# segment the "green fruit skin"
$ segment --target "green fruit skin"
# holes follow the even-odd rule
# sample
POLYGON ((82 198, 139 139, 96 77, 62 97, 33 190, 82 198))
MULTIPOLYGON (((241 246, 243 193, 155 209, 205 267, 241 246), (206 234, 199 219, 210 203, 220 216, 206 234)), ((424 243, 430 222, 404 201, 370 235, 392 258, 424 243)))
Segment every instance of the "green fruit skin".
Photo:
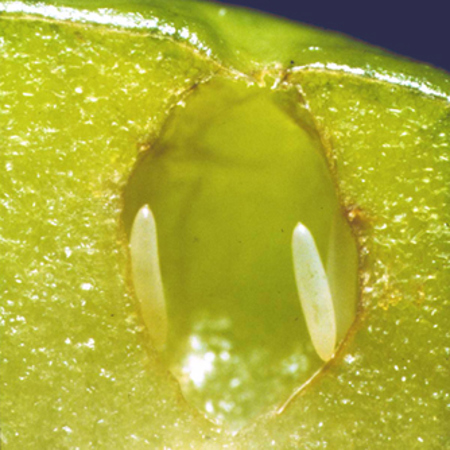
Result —
POLYGON ((0 159, 1 213, 0 217, 1 305, 1 391, 2 445, 6 448, 98 448, 219 447, 227 443, 239 448, 442 448, 449 446, 449 254, 449 75, 439 70, 403 59, 345 37, 223 5, 188 2, 74 2, 26 3, 1 1, 0 6, 0 159), (137 148, 155 140, 171 109, 193 86, 214 76, 237 77, 275 88, 296 87, 306 102, 322 140, 343 208, 347 211, 360 251, 360 312, 357 324, 327 369, 280 413, 263 416, 235 436, 221 431, 184 401, 177 386, 148 344, 130 287, 125 234, 120 235, 121 194, 137 156, 137 148))

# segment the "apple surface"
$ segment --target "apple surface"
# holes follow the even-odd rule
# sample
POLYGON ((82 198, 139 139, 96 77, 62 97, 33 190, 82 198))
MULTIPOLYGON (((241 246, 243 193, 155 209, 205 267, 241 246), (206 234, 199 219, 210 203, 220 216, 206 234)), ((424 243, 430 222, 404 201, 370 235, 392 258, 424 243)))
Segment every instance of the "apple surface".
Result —
MULTIPOLYGON (((449 207, 450 77, 442 71, 392 55, 344 36, 218 4, 180 1, 55 1, 38 3, 0 0, 0 109, 1 213, 0 217, 1 301, 1 443, 4 448, 296 448, 445 448, 450 442, 449 371, 450 211, 449 207), (265 163, 282 182, 289 165, 287 132, 317 149, 327 169, 312 173, 310 185, 325 178, 312 193, 338 207, 358 251, 358 306, 356 318, 333 357, 324 365, 310 354, 320 372, 302 387, 303 380, 295 381, 282 396, 272 400, 236 433, 205 417, 204 412, 188 400, 147 333, 133 288, 128 246, 131 223, 140 204, 153 197, 168 205, 164 218, 181 208, 194 209, 189 201, 177 203, 173 191, 163 198, 158 186, 141 197, 133 183, 152 151, 191 134, 192 142, 220 142, 200 134, 213 108, 257 90, 256 103, 246 103, 222 133, 247 137, 248 123, 255 128, 247 141, 265 146, 265 163), (275 143, 261 138, 273 122, 275 143), (188 120, 192 111, 200 118, 196 124, 188 120)), ((319 205, 307 218, 317 234, 321 234, 319 205)), ((272 188, 259 181, 253 185, 264 199, 271 198, 272 188)), ((188 160, 190 177, 204 161, 200 159, 188 160)), ((223 200, 221 194, 196 204, 207 207, 223 200)), ((274 309, 261 307, 262 320, 270 322, 274 309)), ((167 288, 178 293, 177 280, 168 274, 167 288)), ((266 337, 281 349, 283 333, 266 337)), ((161 255, 171 252, 161 230, 161 255)), ((189 246, 187 256, 201 260, 202 253, 189 246)), ((280 192, 294 196, 296 187, 287 183, 280 192)), ((283 207, 294 197, 276 197, 283 207)), ((291 180, 299 163, 293 154, 291 180)), ((193 227, 201 216, 188 216, 193 227)), ((242 156, 234 153, 231 162, 242 156)))

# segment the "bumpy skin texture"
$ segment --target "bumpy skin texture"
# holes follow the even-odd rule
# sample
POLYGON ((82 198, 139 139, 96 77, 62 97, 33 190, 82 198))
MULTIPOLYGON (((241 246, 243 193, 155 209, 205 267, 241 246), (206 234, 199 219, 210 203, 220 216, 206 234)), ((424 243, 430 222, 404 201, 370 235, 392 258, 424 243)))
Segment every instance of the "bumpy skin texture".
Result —
POLYGON ((2 445, 6 448, 136 448, 149 447, 209 448, 229 443, 236 448, 443 448, 449 445, 449 293, 450 287, 449 132, 450 77, 441 71, 392 56, 347 38, 243 11, 202 3, 147 1, 23 3, 1 1, 0 6, 0 149, 0 197, 3 211, 0 218, 1 304, 1 394, 2 445), (343 207, 347 210, 360 247, 361 314, 347 341, 324 372, 279 414, 267 414, 233 437, 207 421, 184 401, 176 384, 148 344, 129 284, 126 239, 120 231, 121 193, 138 155, 136 148, 154 140, 171 110, 196 84, 216 76, 242 79, 279 89, 295 86, 308 106, 323 143, 343 207))

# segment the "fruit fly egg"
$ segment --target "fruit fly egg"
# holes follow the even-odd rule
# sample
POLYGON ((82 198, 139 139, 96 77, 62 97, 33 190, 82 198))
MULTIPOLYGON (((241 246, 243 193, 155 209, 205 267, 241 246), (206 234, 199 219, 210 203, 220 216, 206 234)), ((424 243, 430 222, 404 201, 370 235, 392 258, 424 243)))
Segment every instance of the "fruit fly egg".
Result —
POLYGON ((148 331, 152 338, 156 347, 160 351, 164 350, 167 338, 167 319, 166 304, 161 274, 159 259, 156 224, 154 215, 147 204, 140 209, 135 217, 131 233, 130 246, 133 282, 137 297, 140 303, 143 318, 148 331))
POLYGON ((336 343, 336 321, 332 298, 326 273, 313 237, 308 228, 299 222, 294 229, 292 241, 292 248, 295 277, 299 296, 310 336, 315 349, 322 360, 327 361, 333 356, 336 343))

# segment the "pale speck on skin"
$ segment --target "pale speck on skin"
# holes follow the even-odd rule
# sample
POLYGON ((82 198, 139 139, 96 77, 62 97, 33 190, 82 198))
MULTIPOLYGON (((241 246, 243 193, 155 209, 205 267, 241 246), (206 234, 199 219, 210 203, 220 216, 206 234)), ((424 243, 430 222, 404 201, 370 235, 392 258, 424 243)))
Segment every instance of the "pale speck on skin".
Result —
POLYGON ((93 285, 90 283, 82 283, 80 287, 81 287, 81 289, 85 291, 89 291, 93 289, 93 285))
POLYGON ((187 358, 187 362, 185 364, 183 368, 183 372, 188 375, 188 376, 195 386, 199 387, 203 385, 206 375, 212 371, 214 367, 210 358, 206 358, 206 354, 204 358, 194 355, 192 355, 187 358))
POLYGON ((348 355, 346 355, 344 359, 346 363, 351 364, 357 359, 352 355, 350 354, 348 355))
POLYGON ((220 408, 225 411, 229 412, 233 409, 235 405, 234 402, 230 402, 220 401, 219 404, 220 408))
POLYGON ((241 385, 241 381, 237 378, 233 378, 230 382, 230 386, 231 388, 235 388, 241 385))
POLYGON ((95 340, 93 338, 89 338, 87 342, 83 343, 80 343, 76 345, 77 348, 86 347, 91 348, 89 349, 94 349, 95 347, 95 340))
POLYGON ((191 344, 192 349, 196 350, 200 350, 201 348, 201 344, 199 338, 196 336, 194 336, 190 338, 191 344))
POLYGON ((187 39, 189 37, 190 33, 188 28, 184 27, 178 31, 179 36, 184 39, 187 39))
POLYGON ((168 24, 162 24, 159 28, 160 31, 164 34, 171 35, 175 34, 176 30, 177 29, 173 26, 168 24))

